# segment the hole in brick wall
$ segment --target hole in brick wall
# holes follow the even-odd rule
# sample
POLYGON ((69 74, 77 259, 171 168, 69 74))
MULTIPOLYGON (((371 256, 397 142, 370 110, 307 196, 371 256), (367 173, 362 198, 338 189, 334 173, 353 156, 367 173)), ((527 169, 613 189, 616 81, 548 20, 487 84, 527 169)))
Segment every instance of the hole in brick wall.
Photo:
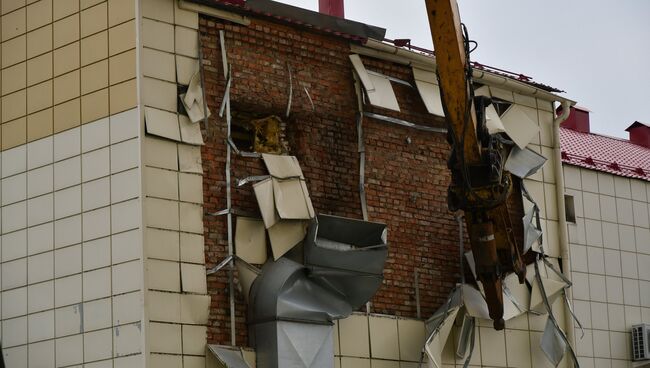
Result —
POLYGON ((288 152, 286 137, 286 123, 282 119, 275 115, 266 113, 255 112, 245 109, 236 109, 232 111, 231 130, 231 136, 238 149, 245 151, 252 152, 281 154, 288 152))

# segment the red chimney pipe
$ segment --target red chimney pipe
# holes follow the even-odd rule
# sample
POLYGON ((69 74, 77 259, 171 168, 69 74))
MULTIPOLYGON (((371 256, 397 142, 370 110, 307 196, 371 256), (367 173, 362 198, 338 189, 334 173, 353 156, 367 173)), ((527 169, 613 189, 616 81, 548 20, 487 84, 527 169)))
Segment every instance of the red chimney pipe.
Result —
MULTIPOLYGON (((570 106, 570 112, 569 116, 561 125, 561 127, 584 133, 590 133, 589 110, 581 107, 570 106)), ((561 105, 557 110, 557 114, 561 113, 561 105)))
POLYGON ((344 18, 344 0, 319 0, 319 12, 325 14, 341 18, 344 18))
POLYGON ((629 140, 634 144, 642 146, 650 149, 650 126, 638 121, 636 121, 625 130, 629 132, 629 140))

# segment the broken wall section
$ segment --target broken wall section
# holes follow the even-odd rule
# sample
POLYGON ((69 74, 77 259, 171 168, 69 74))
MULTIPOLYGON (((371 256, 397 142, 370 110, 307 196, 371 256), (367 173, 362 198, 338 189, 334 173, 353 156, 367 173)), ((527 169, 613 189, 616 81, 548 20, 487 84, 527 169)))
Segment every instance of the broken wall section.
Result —
POLYGON ((180 9, 174 0, 143 0, 141 4, 142 14, 142 85, 143 124, 146 135, 143 141, 143 183, 144 193, 146 296, 148 363, 152 367, 164 365, 191 367, 204 367, 205 361, 207 315, 210 301, 207 291, 203 242, 203 173, 200 150, 203 141, 199 122, 193 122, 181 112, 178 94, 185 91, 198 70, 198 14, 180 9))
MULTIPOLYGON (((356 121, 358 110, 348 41, 254 18, 250 26, 235 25, 207 17, 200 17, 206 63, 206 88, 211 110, 217 111, 225 90, 218 31, 224 29, 229 62, 233 65, 234 74, 230 94, 234 111, 242 107, 280 116, 285 121, 289 152, 300 161, 316 212, 360 219, 362 215, 359 194, 359 159, 356 121), (289 92, 288 64, 292 67, 293 94, 290 118, 285 118, 289 92)), ((416 317, 414 270, 420 271, 422 317, 431 314, 446 298, 458 277, 458 230, 456 221, 446 208, 446 190, 449 177, 446 165, 449 150, 444 134, 419 131, 364 117, 364 134, 368 155, 365 172, 370 220, 388 223, 390 238, 390 252, 385 271, 385 281, 371 302, 371 311, 409 317, 416 317)), ((206 213, 225 209, 224 142, 225 120, 212 115, 210 125, 216 135, 207 139, 203 151, 206 188, 206 213)), ((209 277, 209 293, 214 293, 208 341, 229 344, 228 315, 227 274, 223 272, 209 277)), ((428 113, 416 88, 394 84, 402 113, 376 108, 375 112, 433 127, 440 127, 441 120, 428 113)), ((205 215, 208 267, 216 265, 227 256, 225 219, 205 215)), ((265 174, 261 160, 232 156, 233 177, 237 179, 265 174)), ((407 81, 412 77, 411 67, 371 59, 369 69, 407 81)), ((236 180, 233 184, 233 208, 255 214, 258 206, 249 187, 236 188, 236 180)), ((247 344, 245 319, 246 303, 237 292, 237 344, 247 344)))
MULTIPOLYGON (((523 180, 524 185, 540 209, 540 218, 544 251, 550 262, 557 268, 561 264, 558 225, 558 212, 556 201, 554 169, 553 140, 552 126, 554 117, 552 102, 523 95, 499 88, 484 86, 476 90, 475 94, 490 96, 495 100, 504 125, 513 124, 526 128, 522 139, 524 146, 548 159, 541 170, 523 180)), ((540 347, 540 343, 546 326, 548 316, 529 312, 519 315, 507 321, 505 330, 499 331, 494 330, 491 321, 479 319, 475 328, 476 344, 470 365, 502 367, 512 366, 523 367, 551 366, 540 347)), ((455 356, 460 326, 456 324, 442 352, 442 364, 453 364, 461 367, 464 361, 455 356)), ((563 298, 558 298, 551 306, 554 316, 563 330, 566 325, 566 317, 563 298)), ((546 272, 544 267, 540 267, 541 276, 561 283, 563 281, 552 272, 546 272)), ((528 284, 534 285, 534 268, 530 264, 527 269, 528 284)), ((568 352, 558 366, 563 367, 572 365, 568 352)), ((527 200, 523 198, 523 212, 528 212, 533 205, 527 200)), ((532 263, 532 251, 539 251, 539 247, 535 244, 525 257, 532 263)), ((528 300, 522 294, 520 302, 527 307, 528 300)), ((574 284, 571 289, 574 293, 581 286, 574 284)))
MULTIPOLYGON (((232 24, 206 17, 200 17, 206 63, 206 89, 211 110, 218 111, 225 89, 219 42, 219 30, 225 30, 225 44, 233 72, 232 88, 230 93, 234 118, 242 110, 256 114, 277 115, 285 123, 289 154, 296 155, 306 178, 309 192, 315 207, 325 213, 361 219, 358 195, 358 176, 349 173, 357 171, 355 114, 354 107, 356 102, 351 81, 351 71, 347 64, 347 42, 318 35, 305 33, 290 27, 254 20, 249 27, 232 24), (289 75, 287 64, 291 66, 293 85, 293 96, 290 117, 286 118, 289 89, 289 75), (315 103, 313 110, 310 99, 315 103)), ((206 190, 205 213, 216 212, 225 208, 225 118, 218 118, 215 113, 210 119, 211 135, 203 149, 206 190)), ((250 184, 237 188, 237 180, 253 175, 263 175, 267 173, 261 160, 233 155, 232 209, 252 216, 257 213, 258 207, 250 184)), ((210 319, 209 339, 211 343, 229 344, 229 319, 226 271, 209 276, 209 289, 214 299, 210 319)), ((206 215, 206 254, 209 268, 216 265, 227 256, 226 218, 206 215)), ((246 306, 242 294, 237 292, 235 298, 237 345, 248 345, 246 330, 246 306)))

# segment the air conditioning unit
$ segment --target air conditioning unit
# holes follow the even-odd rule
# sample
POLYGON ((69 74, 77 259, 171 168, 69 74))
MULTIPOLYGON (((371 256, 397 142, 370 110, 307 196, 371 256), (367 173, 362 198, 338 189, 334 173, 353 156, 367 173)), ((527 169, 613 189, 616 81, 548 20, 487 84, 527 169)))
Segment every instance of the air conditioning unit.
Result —
POLYGON ((650 324, 639 324, 632 327, 632 343, 633 361, 650 360, 650 324))

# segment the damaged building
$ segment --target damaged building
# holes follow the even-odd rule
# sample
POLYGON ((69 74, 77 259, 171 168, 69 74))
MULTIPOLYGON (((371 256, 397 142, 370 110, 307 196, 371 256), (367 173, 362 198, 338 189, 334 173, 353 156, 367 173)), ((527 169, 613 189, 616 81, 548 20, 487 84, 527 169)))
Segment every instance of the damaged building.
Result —
POLYGON ((589 133, 587 112, 552 88, 524 76, 473 64, 474 94, 492 99, 485 113, 491 132, 506 134, 516 147, 505 166, 517 178, 517 197, 508 201, 508 219, 522 225, 512 236, 528 250, 526 282, 519 284, 514 273, 504 278, 504 330, 495 330, 474 267, 463 219, 448 209, 450 147, 434 55, 403 40, 386 40, 383 28, 343 19, 341 2, 321 1, 324 14, 266 0, 3 0, 1 6, 1 200, 0 307, 2 356, 6 367, 402 367, 430 366, 541 367, 549 366, 628 367, 640 356, 632 346, 631 328, 650 322, 649 127, 638 122, 630 126, 630 142, 589 133))

